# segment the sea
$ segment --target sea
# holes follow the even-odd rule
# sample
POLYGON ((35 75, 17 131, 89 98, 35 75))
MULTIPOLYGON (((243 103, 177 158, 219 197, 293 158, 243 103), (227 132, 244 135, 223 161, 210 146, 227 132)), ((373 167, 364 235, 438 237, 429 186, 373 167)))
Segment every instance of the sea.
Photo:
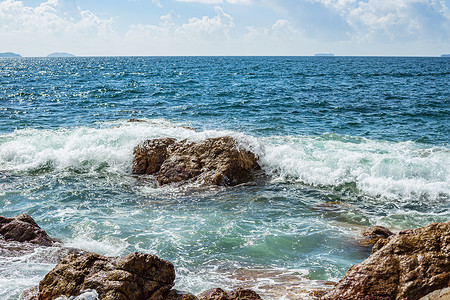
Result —
POLYGON ((64 247, 78 248, 108 256, 121 256, 136 251, 157 255, 173 263, 176 271, 175 288, 196 294, 211 288, 251 287, 266 299, 311 299, 310 290, 328 288, 343 277, 350 266, 370 256, 371 249, 360 245, 361 231, 373 225, 385 226, 394 232, 450 220, 450 59, 437 57, 337 57, 117 57, 17 58, 0 59, 0 215, 11 218, 21 213, 29 214, 51 236, 64 241, 62 246, 38 248, 9 244, 0 238, 0 299, 19 299, 24 291, 36 285, 55 265, 64 247), (148 139, 169 137, 181 140, 196 141, 221 136, 233 136, 239 146, 257 154, 261 168, 252 181, 232 187, 204 186, 193 184, 157 186, 152 175, 132 175, 133 148, 148 139), (146 122, 128 122, 132 117, 146 122))

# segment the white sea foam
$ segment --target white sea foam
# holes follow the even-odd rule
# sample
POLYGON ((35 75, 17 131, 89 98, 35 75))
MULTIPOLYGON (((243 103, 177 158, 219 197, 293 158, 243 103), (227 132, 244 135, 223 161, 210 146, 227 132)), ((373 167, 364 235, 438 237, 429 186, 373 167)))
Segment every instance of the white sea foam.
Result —
POLYGON ((450 194, 450 150, 444 146, 427 146, 410 142, 391 142, 326 134, 317 137, 303 136, 278 136, 258 138, 238 132, 229 131, 207 130, 198 132, 164 120, 148 120, 148 122, 129 123, 122 121, 103 123, 96 128, 83 127, 49 130, 24 129, 0 136, 0 171, 16 172, 41 171, 57 171, 65 170, 79 172, 109 172, 129 174, 131 170, 133 148, 146 139, 166 137, 196 141, 208 138, 229 135, 233 136, 241 146, 256 153, 259 157, 263 170, 276 181, 285 182, 300 182, 307 185, 336 187, 347 184, 353 184, 361 191, 374 197, 402 198, 407 197, 448 198, 450 194))
POLYGON ((274 180, 285 181, 296 181, 315 186, 337 186, 354 183, 358 189, 370 195, 390 198, 405 197, 419 197, 424 196, 435 199, 450 196, 450 151, 443 147, 427 147, 410 142, 392 142, 350 138, 345 139, 337 136, 324 135, 320 137, 273 137, 265 139, 265 150, 261 157, 261 163, 266 172, 272 175, 274 180))
POLYGON ((19 299, 19 297, 26 288, 38 285, 43 276, 52 269, 61 255, 68 254, 60 248, 56 247, 34 247, 30 245, 12 242, 4 244, 0 239, 0 247, 1 251, 0 260, 0 299, 11 300, 19 299))

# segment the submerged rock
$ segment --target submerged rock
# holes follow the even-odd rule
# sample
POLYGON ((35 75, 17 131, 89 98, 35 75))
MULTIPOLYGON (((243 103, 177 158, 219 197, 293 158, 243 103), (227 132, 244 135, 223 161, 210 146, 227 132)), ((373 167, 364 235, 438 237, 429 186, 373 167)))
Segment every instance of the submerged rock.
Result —
POLYGON ((363 231, 362 234, 363 238, 359 240, 359 243, 363 246, 372 247, 378 240, 386 238, 394 234, 388 229, 382 226, 373 226, 363 231))
POLYGON ((418 229, 405 231, 378 241, 373 247, 371 256, 361 263, 351 267, 344 278, 337 284, 333 290, 320 299, 365 299, 370 300, 405 299, 416 300, 433 292, 450 286, 450 221, 443 223, 433 223, 418 229))
POLYGON ((246 289, 238 288, 231 291, 227 292, 219 288, 216 288, 205 291, 198 295, 198 300, 260 300, 261 298, 257 293, 250 289, 246 289))
POLYGON ((0 235, 2 235, 7 242, 9 241, 26 242, 43 246, 51 246, 55 244, 60 242, 59 240, 49 237, 47 233, 38 226, 31 216, 24 214, 20 214, 13 218, 7 218, 0 215, 0 235))
POLYGON ((148 121, 134 118, 132 118, 128 120, 128 122, 132 123, 143 122, 141 123, 145 123, 148 121))
POLYGON ((171 263, 156 256, 142 253, 135 252, 123 257, 107 257, 93 253, 79 254, 72 254, 60 260, 56 267, 46 275, 39 285, 39 290, 38 299, 53 299, 64 296, 69 297, 80 294, 84 290, 95 290, 101 300, 130 300, 153 299, 164 299, 174 284, 175 274, 174 268, 171 263))
POLYGON ((135 148, 134 153, 133 174, 152 174, 157 175, 156 179, 160 185, 186 181, 198 182, 202 184, 221 185, 227 186, 234 185, 248 181, 251 177, 251 172, 259 167, 256 157, 254 154, 244 149, 238 148, 236 141, 230 137, 220 137, 207 139, 196 143, 185 140, 178 142, 171 138, 148 140, 135 148))

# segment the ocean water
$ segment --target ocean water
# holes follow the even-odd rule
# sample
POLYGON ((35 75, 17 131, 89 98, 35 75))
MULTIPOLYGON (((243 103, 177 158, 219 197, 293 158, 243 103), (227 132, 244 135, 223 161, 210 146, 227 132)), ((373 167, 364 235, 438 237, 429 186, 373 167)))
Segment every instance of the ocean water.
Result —
MULTIPOLYGON (((339 281, 350 266, 367 258, 371 251, 356 243, 362 229, 380 224, 395 231, 422 226, 432 222, 450 220, 450 60, 444 58, 320 57, 99 57, 95 58, 36 58, 0 59, 0 215, 10 217, 23 213, 30 214, 49 235, 63 240, 64 245, 113 256, 139 251, 157 255, 174 263, 177 275, 175 288, 195 293, 214 287, 229 289, 239 286, 252 287, 266 299, 296 299, 307 296, 303 290, 327 287, 327 281, 339 281), (146 139, 166 137, 196 141, 226 135, 234 136, 240 146, 256 153, 262 168, 253 181, 233 187, 204 187, 192 185, 157 187, 151 177, 131 175, 133 148, 146 139), (128 123, 129 118, 138 118, 148 122, 128 123)), ((0 240, 0 299, 18 299, 23 291, 35 285, 56 263, 62 249, 57 247, 21 250, 0 240)))

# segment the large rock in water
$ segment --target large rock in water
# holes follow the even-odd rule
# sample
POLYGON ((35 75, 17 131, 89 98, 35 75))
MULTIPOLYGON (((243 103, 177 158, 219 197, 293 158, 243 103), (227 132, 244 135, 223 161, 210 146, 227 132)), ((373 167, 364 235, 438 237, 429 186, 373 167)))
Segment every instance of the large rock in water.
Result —
POLYGON ((59 243, 59 240, 49 237, 47 233, 39 227, 35 221, 28 215, 24 214, 20 214, 13 218, 7 218, 0 215, 0 234, 4 237, 5 241, 9 241, 26 242, 43 246, 51 246, 55 243, 59 243))
POLYGON ((236 141, 230 137, 220 137, 207 139, 196 143, 185 140, 178 142, 171 138, 148 140, 135 148, 134 153, 133 174, 153 174, 157 175, 157 180, 160 185, 185 181, 194 181, 202 184, 221 185, 234 185, 248 181, 251 177, 251 170, 260 169, 255 155, 247 150, 238 148, 236 141))
POLYGON ((135 252, 123 257, 107 257, 93 253, 79 254, 71 254, 60 260, 56 267, 46 275, 39 285, 38 299, 54 299, 60 296, 70 297, 79 294, 85 290, 95 290, 101 300, 129 300, 166 299, 170 296, 177 300, 169 291, 174 285, 175 274, 174 267, 170 262, 153 255, 135 252))
POLYGON ((421 228, 404 231, 384 239, 380 239, 374 246, 372 255, 361 263, 351 267, 344 278, 337 284, 333 290, 320 299, 353 299, 376 300, 405 299, 416 300, 433 292, 450 286, 450 221, 443 223, 433 223, 421 228))

